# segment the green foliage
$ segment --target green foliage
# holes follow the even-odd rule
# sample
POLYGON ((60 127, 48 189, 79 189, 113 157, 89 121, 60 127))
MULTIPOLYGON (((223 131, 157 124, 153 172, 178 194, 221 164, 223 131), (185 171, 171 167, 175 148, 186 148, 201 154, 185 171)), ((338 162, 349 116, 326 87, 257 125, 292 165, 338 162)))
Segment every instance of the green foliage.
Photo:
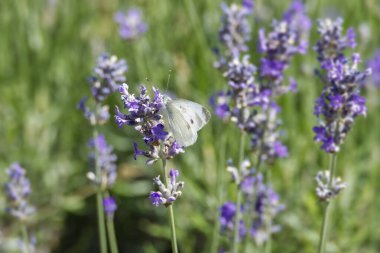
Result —
MULTIPOLYGON (((142 8, 149 30, 140 41, 126 43, 120 39, 112 15, 118 10, 125 10, 131 6, 131 1, 21 0, 2 0, 0 4, 0 119, 0 184, 6 181, 5 169, 14 161, 19 161, 27 170, 33 189, 31 200, 39 210, 30 224, 40 247, 58 253, 97 252, 96 213, 94 191, 85 176, 87 169, 87 142, 92 132, 75 104, 84 96, 91 94, 86 80, 97 57, 104 50, 128 60, 127 82, 134 91, 140 82, 165 89, 169 72, 172 71, 168 89, 178 96, 206 105, 211 94, 227 84, 213 67, 214 57, 211 49, 218 44, 218 31, 221 11, 219 1, 174 1, 142 0, 132 3, 142 8)), ((321 84, 313 74, 313 68, 317 65, 316 56, 310 48, 308 55, 296 57, 287 74, 294 75, 299 84, 299 94, 285 96, 280 102, 290 157, 276 164, 272 171, 272 182, 287 207, 278 221, 284 229, 273 237, 273 252, 315 252, 322 215, 315 193, 314 177, 319 169, 326 168, 328 159, 313 141, 312 127, 316 120, 312 113, 314 101, 321 89, 321 84)), ((367 93, 368 101, 368 117, 359 119, 338 157, 338 174, 347 181, 348 186, 334 203, 327 252, 377 252, 380 247, 380 199, 376 194, 380 189, 379 124, 379 91, 371 89, 367 93)), ((229 196, 228 177, 224 167, 226 158, 237 158, 237 130, 224 125, 216 116, 201 132, 197 143, 168 164, 181 170, 182 180, 186 182, 184 193, 175 206, 180 252, 209 252, 217 236, 214 227, 218 220, 218 205, 229 196)), ((158 164, 147 168, 142 160, 133 161, 132 139, 138 135, 131 129, 119 129, 112 121, 101 130, 118 153, 119 179, 113 191, 119 205, 115 223, 121 252, 167 252, 169 248, 169 230, 166 209, 152 207, 147 197, 152 187, 152 177, 161 172, 158 164)), ((380 39, 376 32, 380 21, 379 4, 374 0, 359 1, 317 0, 306 3, 314 23, 318 17, 343 16, 346 27, 367 25, 370 29, 369 38, 359 36, 359 49, 365 60, 380 44, 380 39)), ((272 18, 279 17, 289 2, 261 1, 254 3, 261 11, 253 20, 253 40, 250 45, 253 60, 257 63, 256 36, 259 26, 268 26, 272 18)), ((1 209, 0 217, 2 237, 18 237, 18 232, 10 218, 1 209)), ((112 107, 121 103, 116 93, 107 103, 112 107)), ((309 44, 316 43, 317 35, 314 25, 309 44)), ((4 197, 0 194, 0 206, 4 206, 4 197)))

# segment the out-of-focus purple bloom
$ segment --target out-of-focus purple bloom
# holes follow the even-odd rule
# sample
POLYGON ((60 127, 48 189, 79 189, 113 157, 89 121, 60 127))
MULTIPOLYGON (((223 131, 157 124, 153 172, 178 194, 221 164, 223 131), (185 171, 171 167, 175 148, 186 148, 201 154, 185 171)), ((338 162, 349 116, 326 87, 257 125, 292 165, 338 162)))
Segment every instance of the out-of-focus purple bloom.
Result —
POLYGON ((284 21, 274 21, 272 25, 272 31, 266 35, 264 29, 259 29, 259 46, 258 51, 263 55, 261 59, 260 73, 261 77, 265 79, 262 83, 263 86, 274 90, 280 86, 283 80, 284 72, 288 67, 291 59, 296 53, 305 53, 305 45, 307 44, 306 39, 302 39, 300 31, 295 28, 288 21, 282 20, 284 21))
MULTIPOLYGON (((271 224, 268 228, 268 216, 272 220, 284 209, 284 205, 280 203, 279 195, 270 187, 264 184, 264 176, 260 173, 255 173, 253 169, 248 169, 249 165, 247 162, 242 170, 241 174, 236 176, 238 178, 242 178, 239 185, 244 195, 245 200, 241 208, 242 216, 239 229, 240 239, 242 239, 246 234, 246 230, 250 231, 249 235, 255 239, 256 243, 260 245, 267 240, 269 234, 280 231, 280 226, 271 224), (249 220, 252 224, 247 224, 243 223, 243 220, 249 220)), ((234 229, 235 224, 236 204, 228 201, 221 206, 220 211, 220 216, 219 220, 221 225, 221 232, 228 235, 231 235, 234 229)))
POLYGON ((7 169, 7 173, 9 177, 9 182, 5 183, 4 188, 8 201, 7 211, 13 216, 21 220, 25 220, 32 214, 35 212, 35 208, 31 206, 28 202, 28 198, 31 192, 29 179, 25 176, 26 172, 18 163, 14 163, 7 169))
POLYGON ((336 60, 344 56, 343 52, 347 47, 356 48, 355 34, 353 29, 351 28, 348 30, 346 35, 342 35, 342 27, 343 19, 339 18, 334 21, 329 19, 324 19, 318 20, 318 31, 320 35, 320 39, 317 43, 314 49, 318 54, 318 59, 322 64, 327 60, 336 60))
POLYGON ((109 196, 110 197, 105 197, 103 200, 103 204, 104 210, 107 215, 112 217, 117 209, 117 205, 115 199, 113 197, 109 196))
POLYGON ((149 197, 151 201, 154 206, 165 205, 166 207, 174 203, 174 201, 178 199, 182 194, 182 190, 184 186, 184 182, 182 181, 176 181, 179 176, 179 171, 175 169, 171 169, 169 173, 170 180, 166 186, 160 179, 160 175, 153 179, 155 185, 159 187, 159 191, 154 192, 154 191, 151 192, 149 197))
MULTIPOLYGON (((259 32, 258 51, 263 55, 261 59, 260 73, 261 77, 265 79, 262 84, 263 87, 273 89, 273 94, 282 93, 278 91, 282 83, 285 69, 287 69, 292 56, 298 53, 304 54, 307 51, 309 31, 311 27, 311 22, 301 1, 295 0, 285 13, 280 21, 273 21, 272 28, 273 30, 266 35, 264 29, 260 29, 259 32)), ((287 91, 282 88, 281 90, 287 91)))
POLYGON ((301 37, 300 44, 304 43, 308 44, 308 40, 307 38, 309 34, 309 32, 312 26, 312 22, 311 20, 307 15, 305 7, 302 2, 301 0, 294 0, 288 9, 284 14, 282 18, 282 20, 287 22, 291 27, 299 32, 299 36, 301 37))
POLYGON ((377 50, 371 59, 367 61, 367 67, 371 69, 372 69, 372 74, 369 80, 370 83, 377 87, 380 87, 380 49, 378 50, 377 50))
POLYGON ((93 75, 88 78, 88 81, 90 85, 92 90, 92 94, 96 101, 101 102, 108 96, 117 90, 118 88, 126 79, 124 74, 128 69, 126 62, 124 59, 119 60, 116 56, 103 53, 98 59, 93 71, 93 75))
POLYGON ((118 86, 123 83, 126 79, 124 75, 127 70, 127 65, 125 60, 120 60, 115 56, 110 56, 104 52, 97 60, 96 66, 94 67, 92 75, 88 79, 89 84, 90 84, 94 101, 88 107, 86 104, 88 99, 85 97, 78 103, 77 108, 81 110, 85 117, 89 121, 91 125, 99 125, 103 124, 108 121, 110 117, 109 112, 109 107, 106 105, 100 105, 107 97, 117 90, 118 86))
POLYGON ((266 111, 259 113, 252 117, 251 126, 251 131, 249 131, 251 138, 250 146, 253 151, 258 153, 261 155, 260 159, 267 162, 267 163, 271 164, 278 158, 283 158, 288 156, 288 152, 287 147, 283 145, 279 139, 284 133, 278 130, 282 124, 281 120, 279 120, 277 115, 280 111, 278 105, 273 102, 269 106, 266 111))
POLYGON ((134 40, 139 38, 146 32, 148 27, 146 23, 144 22, 142 14, 140 9, 136 8, 132 8, 125 12, 120 11, 116 13, 114 17, 115 21, 119 24, 119 33, 121 37, 122 38, 128 40, 134 40))
POLYGON ((122 113, 116 106, 116 114, 115 119, 120 128, 124 125, 132 126, 143 135, 143 140, 148 147, 148 151, 139 150, 136 142, 134 145, 134 157, 141 155, 148 158, 147 163, 150 164, 161 158, 170 159, 180 153, 184 152, 184 148, 180 147, 171 134, 165 131, 165 123, 160 110, 163 106, 165 97, 157 89, 153 88, 154 94, 153 98, 150 97, 145 86, 140 86, 140 95, 136 96, 129 92, 129 88, 127 84, 123 84, 119 89, 124 106, 127 111, 126 114, 122 113))
POLYGON ((320 74, 325 82, 325 85, 320 96, 315 102, 314 113, 318 118, 318 125, 313 129, 316 134, 314 140, 318 142, 322 142, 322 149, 328 153, 335 153, 340 150, 340 146, 344 141, 353 124, 355 118, 360 115, 366 115, 365 99, 359 95, 361 87, 365 80, 371 73, 370 69, 363 71, 358 71, 358 64, 361 62, 360 55, 356 53, 352 55, 351 60, 344 56, 344 49, 348 47, 354 47, 354 33, 352 29, 346 36, 342 36, 342 20, 338 19, 334 22, 327 20, 320 20, 318 30, 321 36, 315 48, 317 50, 318 56, 321 66, 320 74))
POLYGON ((105 137, 103 135, 99 135, 96 140, 91 139, 88 145, 93 151, 90 153, 89 158, 91 166, 91 170, 87 173, 87 177, 94 183, 99 187, 103 189, 111 187, 114 183, 116 179, 117 175, 117 169, 116 165, 117 157, 113 152, 113 148, 107 144, 105 137), (100 173, 97 177, 97 165, 99 169, 100 173))
POLYGON ((109 106, 107 105, 100 106, 102 105, 95 106, 93 110, 86 106, 87 98, 85 97, 78 103, 77 108, 82 111, 85 117, 90 123, 92 125, 100 125, 105 123, 108 121, 110 117, 109 112, 109 106))
POLYGON ((246 44, 250 37, 251 28, 246 17, 252 13, 253 6, 253 2, 245 0, 242 5, 233 4, 228 7, 224 2, 222 5, 222 9, 223 13, 222 18, 222 25, 219 31, 219 38, 222 43, 228 50, 227 55, 232 56, 238 54, 241 52, 247 51, 248 47, 246 44))
POLYGON ((326 170, 324 171, 319 171, 315 179, 317 183, 316 192, 316 193, 318 197, 321 201, 329 201, 333 198, 337 196, 344 188, 346 188, 347 184, 340 179, 339 177, 335 178, 330 182, 331 178, 330 173, 330 171, 326 170))
MULTIPOLYGON (((219 221, 221 225, 221 232, 226 234, 230 234, 231 237, 234 230, 236 211, 236 207, 235 203, 231 202, 226 202, 221 206, 220 211, 220 216, 219 221)), ((239 220, 239 236, 240 240, 245 236, 246 232, 246 228, 245 228, 243 220, 239 220)))

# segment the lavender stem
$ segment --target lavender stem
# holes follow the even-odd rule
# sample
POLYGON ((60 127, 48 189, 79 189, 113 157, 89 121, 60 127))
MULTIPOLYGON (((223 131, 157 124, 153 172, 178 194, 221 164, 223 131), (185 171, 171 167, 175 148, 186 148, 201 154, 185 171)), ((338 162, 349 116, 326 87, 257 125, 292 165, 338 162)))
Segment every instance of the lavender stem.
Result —
POLYGON ((23 252, 25 253, 29 253, 29 237, 26 225, 25 224, 21 224, 22 235, 23 239, 24 247, 23 247, 25 251, 23 252))
MULTIPOLYGON (((117 241, 115 232, 113 215, 107 215, 106 223, 107 227, 108 237, 110 245, 111 253, 118 253, 117 241)), ((110 197, 109 196, 109 194, 106 190, 105 195, 106 198, 110 197)))
MULTIPOLYGON (((168 206, 169 212, 169 216, 171 231, 171 239, 172 249, 173 253, 178 253, 177 241, 176 237, 175 222, 174 215, 173 204, 171 204, 168 206)), ((165 184, 169 189, 169 183, 168 181, 169 175, 166 163, 166 159, 164 158, 162 158, 162 160, 164 171, 165 184)))
MULTIPOLYGON (((239 229, 240 225, 241 213, 240 209, 242 198, 242 193, 240 187, 240 180, 239 178, 237 192, 236 209, 235 224, 234 228, 233 247, 232 253, 238 253, 239 243, 239 229)), ((245 132, 242 132, 240 138, 239 157, 239 161, 238 163, 240 167, 240 172, 242 169, 242 164, 244 157, 244 150, 245 132)))
MULTIPOLYGON (((107 241, 106 234, 105 221, 105 217, 103 209, 103 195, 102 190, 98 187, 97 194, 97 208, 98 224, 98 228, 100 243, 101 253, 107 253, 107 241)), ((95 148, 95 168, 97 181, 98 179, 100 183, 100 174, 101 170, 100 165, 98 159, 99 155, 98 152, 98 148, 95 148)), ((94 127, 93 132, 93 139, 96 140, 98 139, 98 133, 96 127, 94 127)), ((97 142, 95 140, 95 146, 97 142)))
MULTIPOLYGON (((318 249, 318 253, 320 253, 324 252, 325 245, 328 228, 329 208, 331 199, 330 201, 327 201, 324 207, 324 211, 322 225, 320 233, 320 237, 318 249)), ((329 169, 330 173, 329 188, 331 189, 332 184, 335 172, 336 157, 336 153, 332 154, 330 162, 330 167, 329 169)))

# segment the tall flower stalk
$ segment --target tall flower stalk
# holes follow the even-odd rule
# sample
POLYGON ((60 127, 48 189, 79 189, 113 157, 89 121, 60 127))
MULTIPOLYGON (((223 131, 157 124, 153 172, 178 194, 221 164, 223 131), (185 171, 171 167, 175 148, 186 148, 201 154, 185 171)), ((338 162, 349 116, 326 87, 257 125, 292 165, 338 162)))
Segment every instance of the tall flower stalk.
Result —
POLYGON ((113 151, 112 147, 108 145, 103 135, 99 135, 98 130, 99 126, 106 123, 110 118, 108 105, 103 105, 104 100, 118 89, 119 85, 126 80, 124 75, 127 70, 127 65, 125 60, 120 60, 115 56, 111 56, 107 54, 102 54, 98 59, 93 71, 93 75, 87 78, 92 92, 92 100, 90 106, 86 105, 87 99, 85 98, 79 103, 78 108, 83 112, 85 117, 93 127, 93 136, 88 145, 92 150, 89 156, 90 164, 90 170, 86 176, 92 181, 96 188, 97 209, 98 223, 98 228, 100 243, 100 248, 102 253, 108 252, 107 241, 107 228, 112 253, 117 253, 117 242, 114 230, 113 221, 113 214, 116 209, 116 204, 109 196, 108 189, 112 186, 116 179, 117 174, 116 169, 116 162, 117 158, 113 151), (105 212, 107 215, 107 227, 106 222, 105 212))
POLYGON ((159 190, 150 192, 149 198, 152 204, 157 207, 162 205, 168 208, 169 220, 171 232, 171 236, 172 252, 177 253, 178 251, 175 224, 175 217, 173 207, 174 203, 182 194, 182 190, 184 186, 184 182, 178 180, 179 174, 179 170, 175 169, 168 170, 167 164, 167 160, 174 158, 177 155, 184 152, 184 148, 179 145, 171 133, 167 130, 161 109, 164 105, 166 97, 162 95, 158 89, 153 88, 154 97, 149 95, 145 86, 140 86, 140 95, 135 95, 130 92, 128 84, 123 84, 119 89, 126 113, 124 113, 116 106, 116 123, 121 127, 125 125, 133 127, 142 135, 143 142, 145 143, 146 149, 142 150, 136 142, 133 143, 134 149, 134 157, 136 160, 138 155, 146 158, 146 164, 150 165, 160 160, 163 162, 163 172, 164 182, 162 182, 159 175, 153 179, 153 183, 159 190))
POLYGON ((314 141, 322 143, 321 149, 331 156, 331 160, 329 170, 325 171, 319 171, 316 177, 317 184, 316 193, 322 204, 323 212, 323 217, 318 248, 318 252, 321 253, 325 251, 325 244, 328 232, 330 207, 332 200, 347 186, 340 178, 335 176, 337 155, 348 133, 351 129, 355 118, 360 115, 366 116, 365 98, 360 96, 360 89, 365 80, 370 74, 372 70, 359 71, 358 66, 361 61, 359 53, 355 53, 348 57, 345 54, 345 49, 349 47, 354 48, 357 46, 354 29, 349 28, 344 36, 342 26, 343 21, 340 17, 334 21, 329 19, 319 20, 318 25, 318 30, 320 38, 314 49, 317 53, 320 64, 320 69, 316 72, 324 84, 324 87, 320 96, 315 102, 314 113, 318 119, 318 123, 313 129, 315 134, 314 141))
POLYGON ((18 163, 13 163, 7 170, 9 180, 4 186, 5 193, 7 197, 8 202, 7 208, 7 212, 18 220, 22 239, 21 252, 26 253, 31 253, 35 252, 35 243, 29 236, 29 235, 26 223, 30 216, 35 212, 35 208, 29 204, 28 199, 31 191, 29 179, 26 177, 26 173, 25 169, 21 167, 18 163))
MULTIPOLYGON (((225 121, 235 123, 239 129, 242 136, 240 148, 238 166, 241 170, 233 170, 233 181, 237 184, 236 205, 234 209, 233 236, 231 243, 233 253, 239 252, 239 243, 246 234, 246 229, 240 228, 253 224, 249 234, 256 239, 257 245, 267 241, 266 251, 270 252, 270 234, 279 230, 273 227, 271 220, 282 208, 271 206, 271 195, 269 166, 265 168, 265 194, 266 204, 265 213, 261 214, 259 210, 255 210, 257 216, 264 218, 258 223, 254 223, 255 218, 245 212, 245 214, 249 218, 241 219, 242 210, 253 210, 248 204, 248 209, 244 209, 248 196, 243 197, 242 183, 261 169, 263 161, 267 165, 273 164, 277 158, 282 158, 288 156, 287 147, 279 140, 283 133, 279 130, 281 123, 278 115, 281 110, 276 101, 278 97, 290 91, 296 91, 297 84, 293 78, 289 78, 287 86, 284 76, 284 72, 289 66, 292 57, 296 54, 302 54, 306 52, 308 44, 307 37, 311 24, 310 19, 306 16, 304 7, 301 1, 295 0, 279 21, 273 21, 272 30, 267 34, 264 29, 259 29, 258 50, 261 55, 260 65, 257 69, 250 61, 250 57, 246 52, 248 48, 247 43, 250 38, 251 29, 246 17, 252 12, 253 2, 249 1, 243 1, 241 6, 234 4, 230 6, 222 5, 223 14, 222 19, 222 27, 219 33, 224 50, 216 50, 218 59, 214 66, 221 71, 228 82, 228 91, 221 91, 212 96, 210 102, 214 109, 216 115, 225 121), (256 168, 252 168, 248 173, 243 170, 243 160, 245 156, 245 150, 244 141, 247 137, 250 141, 249 145, 251 153, 256 156, 256 168), (264 236, 255 232, 259 230, 259 225, 266 228, 267 232, 264 236)), ((259 199, 262 195, 262 190, 259 195, 253 195, 259 199)), ((223 217, 223 221, 230 220, 223 217)), ((245 245, 249 240, 244 240, 245 245)))

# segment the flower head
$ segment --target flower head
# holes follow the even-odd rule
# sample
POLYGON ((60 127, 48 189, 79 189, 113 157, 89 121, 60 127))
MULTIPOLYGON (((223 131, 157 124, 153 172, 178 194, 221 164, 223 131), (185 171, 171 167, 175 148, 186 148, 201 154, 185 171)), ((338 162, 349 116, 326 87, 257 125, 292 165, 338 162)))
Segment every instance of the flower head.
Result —
MULTIPOLYGON (((273 224, 268 229, 267 222, 268 216, 272 220, 284 209, 284 205, 280 203, 280 197, 273 189, 264 183, 264 176, 260 173, 256 173, 254 169, 249 169, 250 165, 248 161, 244 161, 240 174, 236 168, 229 166, 228 170, 234 174, 234 178, 238 179, 236 181, 244 195, 244 200, 241 207, 242 219, 240 222, 239 233, 241 240, 249 231, 248 235, 252 237, 259 246, 265 241, 266 241, 271 233, 279 232, 280 228, 278 225, 273 224), (252 224, 245 224, 242 220, 252 220, 252 224), (250 219, 245 218, 250 217, 250 219)), ((224 234, 231 235, 235 225, 236 205, 235 203, 228 201, 223 204, 220 209, 220 218, 221 232, 224 234)))
POLYGON ((110 196, 109 197, 105 197, 103 200, 103 205, 105 213, 109 216, 113 216, 114 213, 117 209, 117 205, 115 200, 116 199, 110 196))
POLYGON ((223 56, 218 52, 218 60, 215 64, 216 68, 222 69, 227 68, 226 63, 232 58, 237 57, 240 53, 248 50, 247 42, 248 42, 250 38, 251 28, 247 19, 250 14, 252 14, 253 6, 253 0, 243 0, 242 5, 233 4, 229 6, 224 3, 222 5, 222 9, 223 13, 221 21, 222 25, 219 31, 219 38, 221 42, 225 49, 223 56))
POLYGON ((318 54, 318 60, 322 63, 328 60, 335 60, 342 57, 344 54, 344 50, 349 47, 354 48, 356 47, 355 34, 353 29, 351 28, 347 31, 346 35, 342 35, 343 29, 342 27, 343 19, 339 18, 335 20, 326 19, 322 19, 318 21, 318 31, 320 35, 320 39, 317 43, 314 49, 318 54))
POLYGON ((351 59, 344 56, 344 49, 350 45, 353 47, 353 38, 352 31, 343 37, 341 25, 342 20, 338 19, 337 21, 333 22, 329 20, 321 20, 319 23, 319 31, 322 39, 317 43, 316 48, 321 65, 321 71, 319 72, 325 84, 321 94, 315 103, 314 113, 318 118, 318 125, 313 129, 316 134, 314 140, 318 142, 322 142, 322 149, 328 153, 335 153, 340 150, 340 146, 344 141, 353 124, 355 118, 360 115, 366 116, 365 98, 359 95, 364 80, 371 74, 371 70, 367 69, 363 71, 358 70, 358 64, 361 62, 360 55, 356 53, 352 55, 351 59))
POLYGON ((127 70, 127 65, 125 60, 120 60, 115 56, 110 56, 106 53, 103 53, 98 59, 95 67, 94 67, 92 75, 88 78, 88 82, 91 88, 92 93, 93 101, 90 101, 90 105, 86 105, 87 101, 87 97, 85 97, 78 103, 77 108, 81 110, 85 117, 89 121, 91 125, 99 125, 103 124, 108 121, 110 117, 109 112, 109 106, 101 104, 108 96, 115 92, 120 84, 126 80, 124 75, 127 70))
POLYGON ((143 17, 140 9, 136 8, 132 8, 125 12, 120 11, 116 13, 114 17, 115 21, 119 24, 119 33, 121 37, 122 38, 126 40, 134 40, 139 38, 140 37, 146 32, 148 27, 147 24, 143 21, 143 17))
POLYGON ((9 181, 4 185, 4 189, 9 203, 8 204, 7 211, 13 216, 21 220, 25 219, 35 212, 35 208, 31 206, 28 202, 28 198, 31 192, 29 179, 25 176, 26 172, 18 163, 14 163, 7 169, 7 173, 9 177, 9 181))
POLYGON ((111 187, 114 183, 116 179, 117 175, 117 169, 116 165, 117 157, 113 152, 113 148, 107 144, 105 137, 103 135, 99 135, 96 139, 91 139, 88 145, 93 150, 89 156, 91 167, 90 173, 88 171, 87 177, 95 184, 102 189, 111 187), (100 174, 97 178, 96 174, 96 166, 99 166, 100 174))
POLYGON ((371 76, 369 81, 374 85, 377 87, 380 87, 380 49, 378 50, 377 50, 371 59, 367 61, 367 67, 371 69, 372 69, 372 76, 371 76))
POLYGON ((160 179, 160 175, 153 179, 155 185, 159 188, 159 191, 152 191, 149 196, 149 197, 151 201, 154 206, 165 205, 166 207, 170 205, 182 195, 182 190, 184 186, 184 182, 182 181, 178 181, 177 179, 179 176, 179 170, 173 169, 171 169, 169 173, 170 180, 166 186, 160 179))
POLYGON ((157 89, 153 88, 154 94, 153 98, 150 97, 145 86, 140 86, 140 95, 137 96, 129 92, 129 88, 127 84, 123 84, 119 89, 124 106, 127 112, 124 114, 116 106, 116 123, 121 127, 125 125, 135 127, 133 128, 142 134, 144 142, 148 146, 148 150, 144 151, 138 149, 138 144, 134 143, 135 157, 141 155, 148 158, 147 163, 152 163, 161 158, 169 159, 180 153, 184 152, 183 148, 178 145, 178 144, 171 134, 165 130, 165 123, 162 114, 160 110, 163 106, 165 97, 157 89))
POLYGON ((109 54, 105 53, 100 55, 97 61, 93 71, 93 75, 88 78, 88 81, 90 85, 92 90, 92 94, 96 101, 102 101, 108 96, 117 90, 118 88, 126 79, 124 75, 128 68, 125 60, 121 59, 120 61, 115 55, 110 56, 109 54))
POLYGON ((316 192, 317 195, 320 200, 325 201, 329 201, 333 198, 337 196, 344 188, 346 188, 347 184, 340 179, 339 177, 331 179, 330 172, 331 171, 326 170, 324 171, 319 171, 315 179, 317 183, 316 192))

